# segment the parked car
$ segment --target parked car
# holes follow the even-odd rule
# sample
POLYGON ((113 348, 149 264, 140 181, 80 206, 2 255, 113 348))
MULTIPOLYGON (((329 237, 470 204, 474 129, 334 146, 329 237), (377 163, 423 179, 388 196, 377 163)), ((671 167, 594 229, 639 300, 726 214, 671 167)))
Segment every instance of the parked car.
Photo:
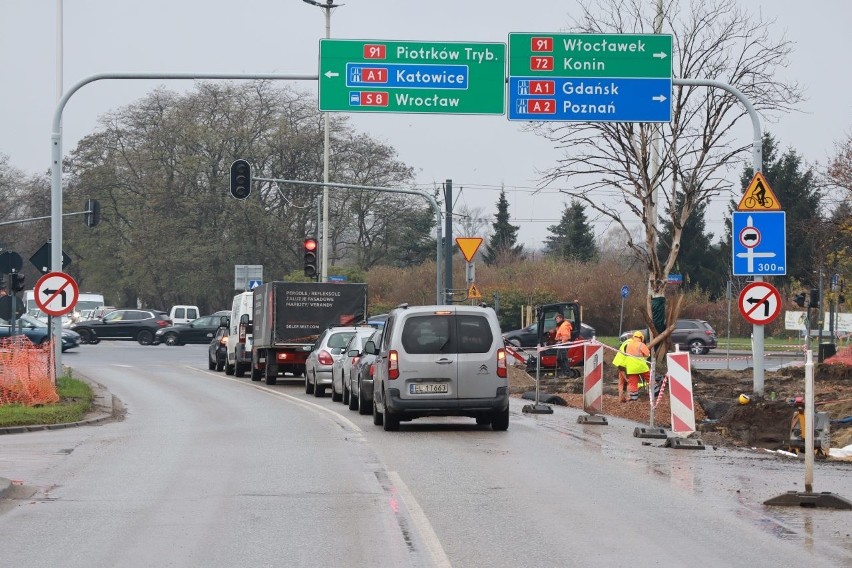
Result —
POLYGON ((211 315, 198 318, 186 324, 174 325, 157 330, 152 343, 155 345, 162 343, 172 346, 191 344, 208 344, 211 340, 222 323, 222 316, 228 316, 229 311, 223 312, 216 312, 220 315, 211 315))
POLYGON ((343 356, 343 349, 354 334, 361 328, 355 327, 335 327, 327 329, 319 336, 307 358, 305 364, 306 369, 305 376, 305 392, 316 397, 322 397, 326 387, 332 385, 332 367, 335 360, 343 356))
POLYGON ((376 357, 375 353, 368 353, 367 350, 374 351, 380 346, 383 329, 379 328, 364 343, 361 354, 354 366, 350 375, 349 390, 349 400, 348 409, 353 410, 358 410, 361 415, 373 414, 373 379, 375 371, 376 357), (368 345, 372 342, 372 346, 368 345))
POLYGON ((400 422, 427 416, 466 416, 475 418, 479 425, 491 425, 493 430, 506 430, 509 425, 508 373, 505 347, 496 314, 491 307, 459 305, 411 306, 404 305, 392 310, 385 325, 381 346, 367 351, 377 355, 374 379, 373 408, 373 422, 389 431, 398 430, 400 422))
POLYGON ((229 333, 229 326, 220 326, 216 331, 212 340, 210 341, 208 351, 208 367, 210 370, 223 371, 227 360, 227 341, 229 333))
POLYGON ((157 330, 171 325, 171 321, 165 312, 157 310, 133 309, 119 309, 111 312, 99 319, 86 320, 72 324, 69 328, 80 334, 82 342, 91 343, 104 339, 129 339, 138 341, 141 345, 151 345, 157 330))
MULTIPOLYGON (((694 354, 707 354, 712 349, 718 348, 717 335, 713 327, 706 321, 698 319, 678 319, 671 335, 672 345, 677 344, 682 350, 688 350, 694 354)), ((630 330, 620 335, 619 338, 622 342, 628 339, 637 330, 630 330)), ((647 340, 649 336, 649 331, 645 328, 642 332, 647 340)))
MULTIPOLYGON (((15 322, 16 333, 22 327, 23 335, 27 337, 33 344, 40 345, 48 343, 51 338, 51 332, 49 326, 39 319, 25 314, 15 322)), ((79 334, 71 330, 63 329, 61 334, 62 340, 62 352, 79 346, 81 342, 81 338, 79 334)), ((12 336, 12 327, 8 320, 0 319, 0 340, 6 339, 12 336)))
POLYGON ((348 405, 350 398, 349 383, 352 370, 361 354, 363 344, 376 330, 371 327, 362 327, 357 330, 344 347, 339 358, 336 358, 332 366, 332 382, 331 386, 332 394, 332 401, 341 402, 348 405))
MULTIPOLYGON (((537 322, 523 328, 510 331, 502 334, 505 341, 512 346, 525 348, 536 347, 538 342, 537 333, 537 322)), ((579 337, 583 339, 592 339, 596 334, 596 330, 591 326, 585 323, 581 323, 579 333, 579 337)), ((555 319, 549 319, 545 321, 545 333, 551 331, 555 326, 555 319)))

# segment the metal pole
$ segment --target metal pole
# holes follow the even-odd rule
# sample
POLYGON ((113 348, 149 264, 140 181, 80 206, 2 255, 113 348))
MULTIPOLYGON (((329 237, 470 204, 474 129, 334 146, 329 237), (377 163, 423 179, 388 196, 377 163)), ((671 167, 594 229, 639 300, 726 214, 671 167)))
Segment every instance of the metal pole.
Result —
POLYGON ((445 282, 445 289, 444 304, 451 304, 451 292, 453 287, 452 272, 452 257, 453 247, 452 236, 453 232, 452 227, 453 196, 452 179, 446 179, 444 190, 445 196, 445 260, 445 272, 444 276, 445 282))
MULTIPOLYGON (((329 194, 328 185, 323 186, 323 213, 322 236, 321 259, 321 282, 327 282, 328 270, 329 230, 329 194)), ((326 185, 329 181, 330 132, 330 113, 324 112, 324 139, 323 162, 323 180, 326 185)), ((330 38, 331 0, 325 8, 325 16, 326 38, 330 38)))
POLYGON ((732 284, 731 280, 728 280, 726 288, 727 306, 727 346, 726 357, 727 361, 726 368, 730 370, 730 366, 731 324, 731 314, 732 292, 732 284))
MULTIPOLYGON (((318 80, 318 75, 268 74, 195 73, 128 73, 117 72, 96 74, 86 77, 70 87, 57 103, 53 118, 51 137, 51 243, 51 267, 53 271, 62 272, 62 247, 63 243, 62 224, 62 173, 61 169, 62 151, 62 136, 61 127, 64 108, 71 96, 84 86, 95 81, 110 79, 177 79, 194 80, 205 79, 238 80, 256 79, 261 80, 318 80)), ((61 345, 61 318, 54 318, 51 327, 51 334, 55 341, 54 352, 55 369, 57 376, 61 375, 62 356, 61 345)))

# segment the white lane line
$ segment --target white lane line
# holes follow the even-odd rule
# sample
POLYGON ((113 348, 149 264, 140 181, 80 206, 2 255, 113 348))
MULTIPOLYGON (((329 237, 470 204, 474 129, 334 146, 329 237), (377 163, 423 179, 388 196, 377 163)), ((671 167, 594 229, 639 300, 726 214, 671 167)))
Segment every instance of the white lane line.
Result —
POLYGON ((213 376, 216 378, 233 382, 241 385, 259 390, 276 397, 284 399, 301 405, 311 410, 323 412, 338 420, 343 421, 351 428, 357 432, 364 432, 360 427, 345 416, 318 404, 300 399, 291 395, 277 391, 261 385, 251 384, 247 384, 244 380, 214 373, 188 365, 183 365, 184 368, 200 373, 206 376, 213 376))
POLYGON ((435 567, 442 568, 451 568, 452 566, 442 546, 438 537, 425 514, 410 491, 396 471, 387 471, 388 477, 396 488, 404 503, 427 549, 435 567))

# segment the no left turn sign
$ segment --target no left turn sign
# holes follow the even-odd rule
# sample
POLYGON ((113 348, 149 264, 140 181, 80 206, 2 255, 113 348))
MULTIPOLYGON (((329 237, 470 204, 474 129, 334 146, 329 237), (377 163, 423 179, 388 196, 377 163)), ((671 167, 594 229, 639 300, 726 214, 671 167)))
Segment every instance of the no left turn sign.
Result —
POLYGON ((752 324, 761 325, 770 323, 780 314, 781 308, 780 294, 776 288, 767 282, 753 282, 746 286, 739 295, 738 307, 743 317, 752 324))
POLYGON ((60 316, 71 312, 78 301, 79 295, 78 285, 70 275, 60 272, 50 272, 40 278, 34 288, 35 303, 42 312, 52 316, 60 316))

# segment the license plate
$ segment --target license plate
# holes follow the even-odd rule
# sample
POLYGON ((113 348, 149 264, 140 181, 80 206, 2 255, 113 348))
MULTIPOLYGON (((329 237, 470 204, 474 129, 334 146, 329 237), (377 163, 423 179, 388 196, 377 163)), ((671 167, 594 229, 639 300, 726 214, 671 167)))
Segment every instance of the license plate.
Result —
POLYGON ((415 383, 409 385, 410 394, 448 393, 448 386, 446 383, 440 384, 419 384, 415 383))

